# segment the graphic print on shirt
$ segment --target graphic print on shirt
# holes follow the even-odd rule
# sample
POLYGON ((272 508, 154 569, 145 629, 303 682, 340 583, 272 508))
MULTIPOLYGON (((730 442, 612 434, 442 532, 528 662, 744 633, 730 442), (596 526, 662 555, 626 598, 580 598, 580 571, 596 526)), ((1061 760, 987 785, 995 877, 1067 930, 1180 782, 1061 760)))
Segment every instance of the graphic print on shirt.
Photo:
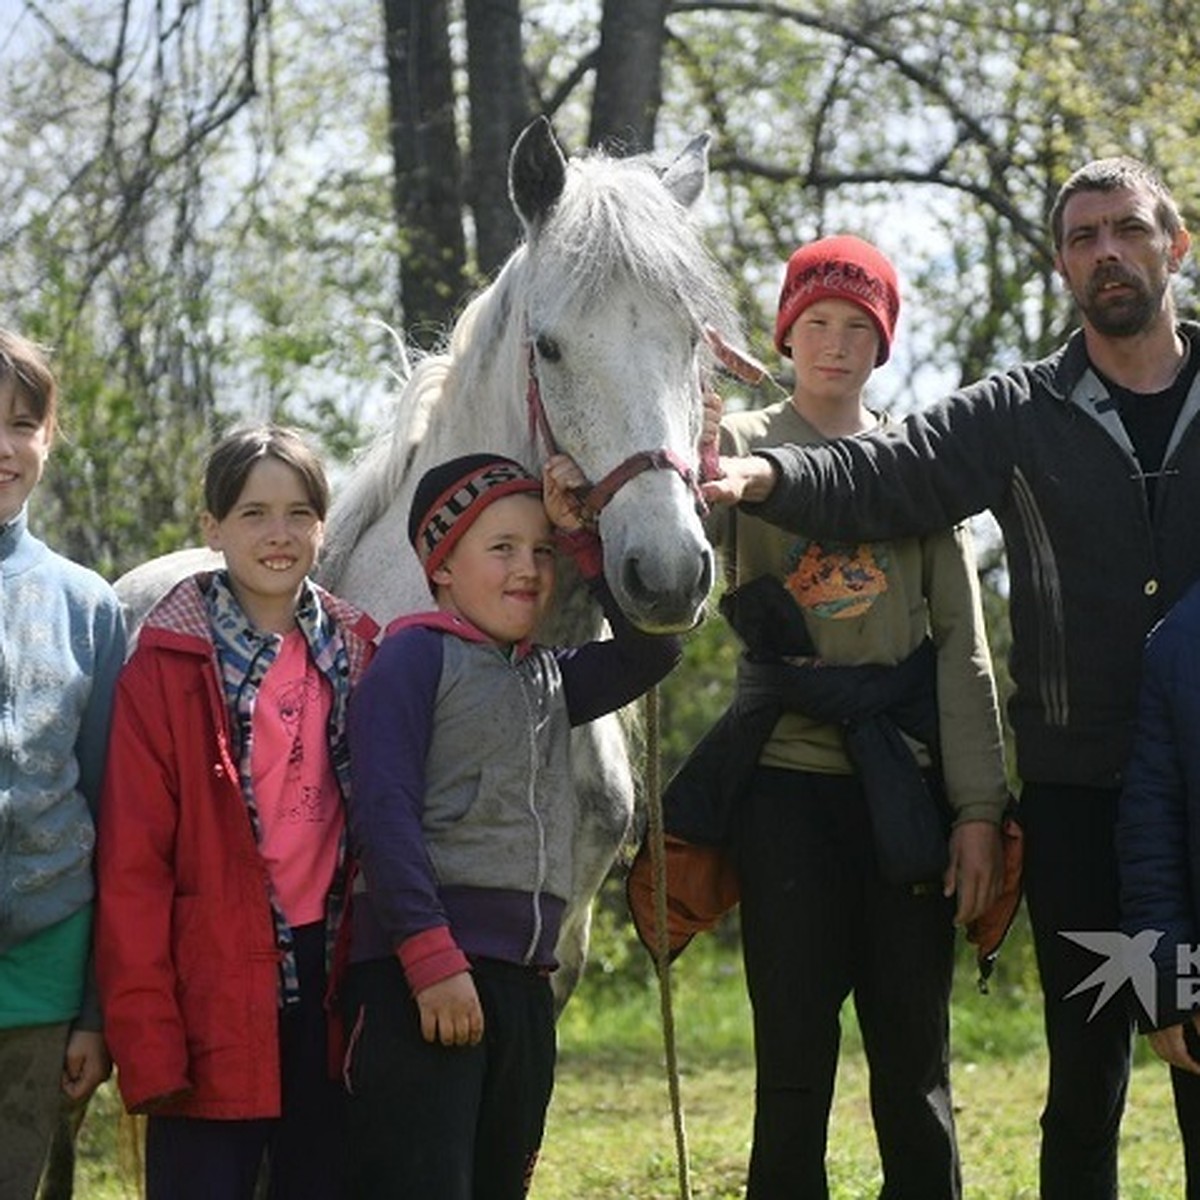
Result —
POLYGON ((319 680, 311 669, 306 669, 305 674, 281 687, 276 697, 279 722, 289 733, 290 747, 277 819, 291 824, 321 822, 325 817, 321 810, 321 795, 318 787, 302 782, 305 740, 303 728, 306 709, 309 703, 319 703, 319 680))
POLYGON ((825 542, 800 538, 790 547, 786 565, 785 586, 800 607, 816 616, 827 619, 846 619, 863 616, 888 589, 889 551, 886 543, 860 543, 825 542))

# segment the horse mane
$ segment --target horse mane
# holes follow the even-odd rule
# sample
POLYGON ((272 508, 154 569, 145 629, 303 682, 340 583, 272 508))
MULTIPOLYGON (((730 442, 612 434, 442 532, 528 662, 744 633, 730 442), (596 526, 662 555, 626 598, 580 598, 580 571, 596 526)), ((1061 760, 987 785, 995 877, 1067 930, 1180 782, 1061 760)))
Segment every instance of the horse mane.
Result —
POLYGON ((407 462, 428 424, 430 413, 440 394, 449 362, 445 355, 430 355, 418 358, 395 403, 391 424, 354 457, 344 481, 336 491, 327 522, 327 532, 318 570, 319 579, 325 586, 336 590, 343 576, 346 564, 361 536, 383 513, 393 492, 405 475, 407 462))
MULTIPOLYGON (((687 209, 660 183, 661 168, 648 156, 618 159, 596 150, 568 161, 566 185, 550 213, 509 256, 492 283, 470 299, 440 348, 417 359, 397 399, 392 422, 354 463, 331 511, 320 579, 335 590, 360 536, 378 520, 419 468, 449 457, 439 437, 433 435, 454 424, 455 398, 488 396, 490 403, 510 407, 508 444, 487 447, 514 455, 532 470, 541 466, 523 408, 526 367, 524 313, 532 309, 550 323, 574 306, 581 312, 620 274, 651 295, 686 312, 699 332, 710 325, 736 337, 739 324, 722 272, 691 225, 687 209)), ((453 454, 472 448, 459 444, 453 454)))
POLYGON ((344 485, 338 490, 329 515, 327 535, 320 565, 320 579, 325 586, 336 590, 348 560, 363 533, 383 515, 421 459, 429 459, 433 448, 425 443, 436 412, 449 407, 458 388, 451 377, 462 376, 464 364, 471 360, 469 349, 477 335, 476 326, 496 323, 490 309, 503 307, 499 302, 507 264, 496 281, 470 300, 438 350, 416 354, 409 375, 402 382, 390 422, 353 461, 344 485))

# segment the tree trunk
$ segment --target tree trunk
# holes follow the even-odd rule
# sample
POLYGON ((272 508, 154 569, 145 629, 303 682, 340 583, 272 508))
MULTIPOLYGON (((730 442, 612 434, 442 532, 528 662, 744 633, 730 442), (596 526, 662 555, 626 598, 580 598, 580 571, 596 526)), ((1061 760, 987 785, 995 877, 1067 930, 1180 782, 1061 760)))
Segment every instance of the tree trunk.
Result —
POLYGON ((631 153, 651 149, 654 144, 657 114, 662 100, 662 64, 666 33, 667 0, 604 0, 601 24, 601 37, 588 142, 594 146, 604 144, 614 153, 631 153))
POLYGON ((489 276, 511 252, 520 228, 509 201, 507 187, 507 159, 514 140, 532 116, 523 60, 520 0, 466 0, 465 8, 467 31, 471 144, 469 184, 465 196, 475 219, 477 260, 481 272, 489 276))
POLYGON ((465 290, 465 248, 461 217, 461 166, 454 121, 454 98, 446 0, 383 0, 390 113, 389 132, 394 162, 394 209, 400 237, 400 299, 408 338, 425 347, 433 345, 465 290))

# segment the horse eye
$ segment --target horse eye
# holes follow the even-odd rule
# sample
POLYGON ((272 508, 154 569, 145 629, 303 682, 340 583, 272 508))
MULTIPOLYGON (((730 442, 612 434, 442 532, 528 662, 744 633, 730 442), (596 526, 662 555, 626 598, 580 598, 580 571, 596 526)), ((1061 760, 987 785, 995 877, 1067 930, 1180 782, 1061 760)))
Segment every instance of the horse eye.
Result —
POLYGON ((559 362, 562 356, 560 347, 556 340, 546 335, 538 335, 535 343, 538 354, 544 360, 548 362, 559 362))

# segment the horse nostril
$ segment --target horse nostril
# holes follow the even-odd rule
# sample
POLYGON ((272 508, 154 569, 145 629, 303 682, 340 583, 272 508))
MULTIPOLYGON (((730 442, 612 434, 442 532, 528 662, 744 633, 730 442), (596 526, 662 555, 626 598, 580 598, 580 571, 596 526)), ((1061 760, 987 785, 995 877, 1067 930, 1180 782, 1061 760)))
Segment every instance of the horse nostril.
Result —
POLYGON ((640 604, 646 601, 651 594, 643 580, 639 568, 639 561, 637 557, 631 556, 626 560, 622 572, 622 581, 625 592, 633 601, 640 604))
POLYGON ((711 550, 707 548, 696 559, 694 575, 689 579, 681 580, 677 595, 674 588, 665 591, 661 580, 657 583, 647 581, 641 567, 641 561, 638 556, 629 556, 623 565, 621 579, 624 592, 632 602, 649 610, 662 607, 664 602, 671 603, 678 599, 690 600, 707 595, 712 585, 714 574, 714 558, 711 550))

